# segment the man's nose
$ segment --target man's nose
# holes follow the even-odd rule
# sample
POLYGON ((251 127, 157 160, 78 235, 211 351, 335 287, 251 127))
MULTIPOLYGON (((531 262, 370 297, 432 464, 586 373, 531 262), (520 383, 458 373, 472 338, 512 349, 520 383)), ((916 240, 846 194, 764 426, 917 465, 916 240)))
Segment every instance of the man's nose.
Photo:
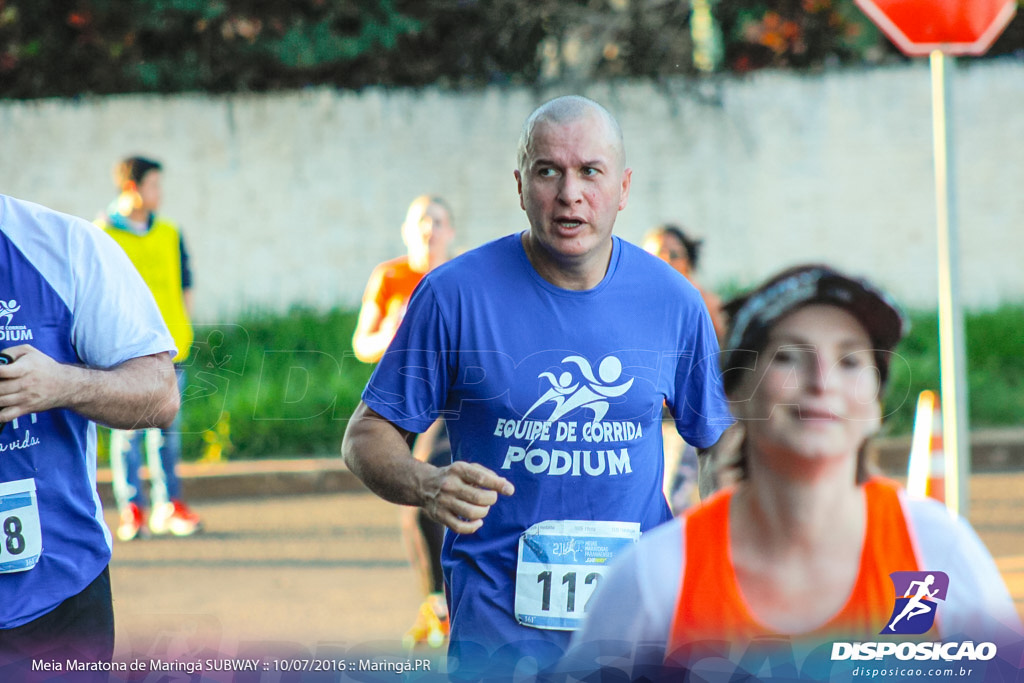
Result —
POLYGON ((559 186, 559 192, 558 199, 568 205, 574 204, 582 201, 582 182, 571 173, 566 173, 563 176, 559 186))

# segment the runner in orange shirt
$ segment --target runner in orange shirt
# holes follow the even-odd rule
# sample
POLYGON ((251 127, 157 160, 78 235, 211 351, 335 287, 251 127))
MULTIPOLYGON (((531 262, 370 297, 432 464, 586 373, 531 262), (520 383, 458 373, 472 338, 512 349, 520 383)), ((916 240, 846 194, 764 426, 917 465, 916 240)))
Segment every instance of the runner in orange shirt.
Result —
MULTIPOLYGON (((425 274, 447 260, 454 235, 450 209, 444 200, 434 195, 421 195, 410 204, 402 229, 402 237, 408 253, 380 264, 372 272, 365 291, 353 339, 353 348, 358 360, 374 364, 383 356, 402 320, 413 292, 425 274)), ((418 508, 404 507, 400 511, 402 534, 414 568, 420 580, 425 599, 418 610, 415 622, 403 639, 409 648, 424 641, 434 648, 442 645, 448 633, 448 616, 440 558, 444 527, 431 519, 418 508)), ((416 441, 413 453, 417 458, 440 466, 451 462, 451 451, 443 421, 438 421, 416 441)))
POLYGON ((404 315, 413 291, 425 274, 449 258, 449 250, 454 234, 450 210, 446 202, 439 197, 431 195, 422 195, 411 202, 401 229, 403 241, 407 249, 407 254, 379 264, 372 272, 365 290, 353 340, 353 349, 358 359, 366 363, 374 363, 380 360, 391 341, 404 315))
POLYGON ((726 642, 735 658, 755 639, 764 637, 813 647, 827 641, 956 640, 1019 642, 1022 629, 1011 598, 992 559, 966 520, 952 518, 937 501, 912 499, 893 482, 872 475, 866 444, 882 423, 881 402, 893 349, 904 334, 905 319, 885 294, 863 280, 851 278, 825 266, 801 266, 783 272, 749 294, 725 305, 730 321, 722 358, 723 382, 741 433, 738 446, 724 464, 735 480, 689 513, 650 532, 619 562, 597 592, 564 666, 578 667, 579 655, 621 657, 622 667, 635 674, 636 666, 692 667, 694 643, 726 642), (919 580, 930 587, 927 601, 914 587, 919 580))

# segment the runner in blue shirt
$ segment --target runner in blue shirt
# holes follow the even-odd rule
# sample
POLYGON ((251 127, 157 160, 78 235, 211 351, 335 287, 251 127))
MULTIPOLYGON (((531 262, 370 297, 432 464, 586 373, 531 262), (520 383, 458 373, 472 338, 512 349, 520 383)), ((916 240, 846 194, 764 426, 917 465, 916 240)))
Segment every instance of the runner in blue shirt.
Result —
POLYGON ((448 527, 442 554, 451 619, 449 674, 457 679, 506 674, 518 665, 542 668, 559 658, 611 560, 643 533, 671 517, 662 490, 661 409, 667 403, 684 438, 702 449, 712 446, 731 421, 719 380, 715 331, 698 292, 661 260, 611 235, 617 213, 626 206, 631 180, 618 124, 604 108, 587 98, 573 96, 554 99, 533 112, 524 126, 515 178, 530 229, 474 249, 429 273, 421 284, 391 346, 379 364, 348 427, 342 449, 347 464, 374 492, 395 503, 419 506, 448 527), (410 457, 409 435, 423 431, 439 416, 447 421, 454 463, 438 468, 410 457))
POLYGON ((0 195, 0 350, 8 361, 0 366, 0 519, 0 680, 27 680, 33 660, 110 662, 115 643, 108 564, 111 556, 111 534, 106 527, 96 485, 96 422, 120 429, 169 426, 178 410, 179 398, 172 362, 176 347, 144 282, 118 245, 90 223, 34 204, 0 195))

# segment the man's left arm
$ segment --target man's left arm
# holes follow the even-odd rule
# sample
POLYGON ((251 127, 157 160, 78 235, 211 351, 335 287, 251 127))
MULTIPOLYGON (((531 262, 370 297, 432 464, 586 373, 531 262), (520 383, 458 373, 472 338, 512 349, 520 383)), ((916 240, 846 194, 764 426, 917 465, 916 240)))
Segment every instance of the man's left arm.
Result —
POLYGON ((101 369, 60 363, 30 345, 20 345, 2 350, 14 361, 0 368, 0 422, 7 422, 24 415, 55 409, 68 409, 101 424, 118 429, 165 428, 170 426, 179 409, 180 398, 170 353, 160 353, 132 358, 108 369, 101 369))
POLYGON ((675 402, 669 406, 676 422, 677 431, 696 448, 698 459, 698 490, 702 500, 722 486, 722 462, 728 459, 724 454, 731 453, 737 442, 734 436, 737 431, 724 390, 718 365, 719 349, 717 335, 707 307, 701 299, 698 305, 693 305, 697 323, 689 326, 689 353, 680 353, 680 362, 676 369, 676 383, 675 402))

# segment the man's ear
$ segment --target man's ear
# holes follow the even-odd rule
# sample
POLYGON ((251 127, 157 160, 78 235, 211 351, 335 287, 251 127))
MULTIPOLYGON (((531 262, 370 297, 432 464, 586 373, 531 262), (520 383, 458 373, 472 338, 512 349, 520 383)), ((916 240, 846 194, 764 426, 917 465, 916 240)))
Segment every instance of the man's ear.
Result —
POLYGON ((624 210, 627 204, 631 185, 632 168, 626 168, 623 172, 620 189, 620 199, 618 205, 619 212, 620 211, 624 210))

